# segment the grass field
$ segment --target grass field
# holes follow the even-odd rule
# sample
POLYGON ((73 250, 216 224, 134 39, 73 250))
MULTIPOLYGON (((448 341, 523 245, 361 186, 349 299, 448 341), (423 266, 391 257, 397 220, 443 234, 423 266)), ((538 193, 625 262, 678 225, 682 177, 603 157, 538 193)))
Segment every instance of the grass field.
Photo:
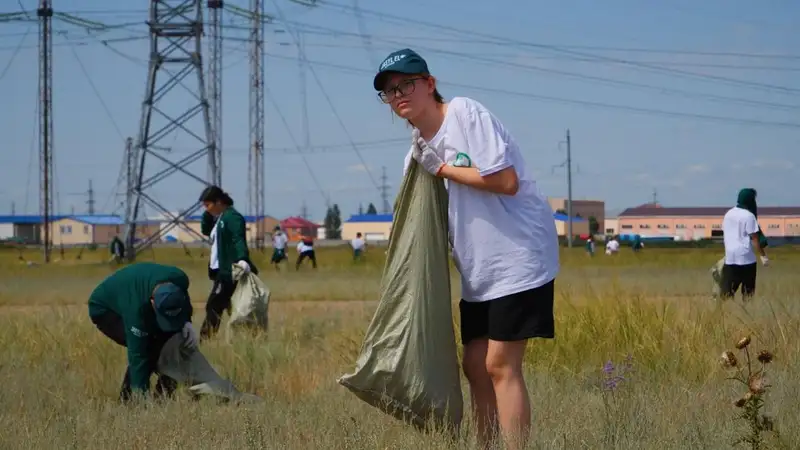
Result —
MULTIPOLYGON (((220 405, 210 401, 191 402, 182 394, 175 402, 124 407, 115 403, 125 364, 125 352, 95 329, 87 317, 86 300, 92 288, 114 268, 100 261, 108 255, 105 251, 84 253, 79 261, 70 251, 48 266, 24 263, 13 250, 0 253, 0 447, 19 449, 65 448, 354 449, 419 449, 450 448, 443 437, 423 435, 363 403, 336 382, 336 378, 353 369, 363 335, 378 299, 384 251, 373 251, 365 264, 352 265, 347 249, 318 249, 319 269, 283 270, 278 274, 267 265, 267 254, 255 256, 264 280, 272 291, 269 337, 243 338, 229 345, 221 339, 204 344, 202 351, 222 375, 230 378, 240 389, 264 396, 266 403, 254 406, 220 405)), ((767 440, 768 448, 800 449, 800 252, 789 247, 771 249, 772 267, 759 268, 758 293, 753 303, 733 301, 720 304, 711 298, 709 268, 720 256, 720 249, 648 249, 636 256, 627 249, 615 257, 588 257, 579 249, 562 252, 562 271, 556 283, 556 340, 531 342, 526 360, 534 423, 530 449, 724 449, 748 429, 733 404, 745 392, 726 378, 732 374, 720 365, 720 355, 745 335, 752 335, 751 350, 771 349, 776 359, 769 365, 765 412, 772 416, 781 438, 767 440), (621 367, 629 354, 631 370, 609 391, 603 369, 608 360, 621 367)), ((205 275, 206 256, 194 249, 191 257, 175 250, 157 250, 141 258, 175 264, 190 273, 197 324, 201 319, 210 282, 205 275)), ((468 417, 460 439, 452 448, 474 448, 468 417)), ((457 276, 453 269, 454 302, 459 298, 457 276)), ((31 250, 23 259, 35 261, 41 257, 31 250)))

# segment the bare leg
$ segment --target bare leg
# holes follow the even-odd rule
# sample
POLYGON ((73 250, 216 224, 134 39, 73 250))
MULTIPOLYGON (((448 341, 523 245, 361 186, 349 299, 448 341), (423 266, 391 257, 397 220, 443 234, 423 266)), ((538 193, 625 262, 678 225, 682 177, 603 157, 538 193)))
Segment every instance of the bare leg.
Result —
POLYGON ((491 379, 497 402, 497 414, 501 432, 508 450, 519 450, 524 449, 527 443, 531 425, 531 408, 527 389, 522 371, 522 361, 525 351, 526 341, 503 342, 489 340, 488 345, 486 363, 486 368, 491 379))
POLYGON ((464 350, 462 366, 470 387, 473 414, 477 428, 479 442, 484 448, 488 449, 493 441, 497 426, 497 401, 491 377, 488 372, 486 363, 487 359, 488 339, 477 339, 469 342, 465 345, 464 350))

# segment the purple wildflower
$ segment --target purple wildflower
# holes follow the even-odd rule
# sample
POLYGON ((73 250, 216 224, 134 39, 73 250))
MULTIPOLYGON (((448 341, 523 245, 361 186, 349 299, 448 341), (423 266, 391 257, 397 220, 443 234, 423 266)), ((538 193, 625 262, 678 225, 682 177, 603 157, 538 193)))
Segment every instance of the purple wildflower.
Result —
POLYGON ((626 380, 625 375, 632 371, 632 356, 628 354, 623 365, 619 368, 615 367, 614 363, 610 360, 605 363, 602 370, 605 376, 604 383, 604 390, 613 391, 617 389, 620 383, 626 380))

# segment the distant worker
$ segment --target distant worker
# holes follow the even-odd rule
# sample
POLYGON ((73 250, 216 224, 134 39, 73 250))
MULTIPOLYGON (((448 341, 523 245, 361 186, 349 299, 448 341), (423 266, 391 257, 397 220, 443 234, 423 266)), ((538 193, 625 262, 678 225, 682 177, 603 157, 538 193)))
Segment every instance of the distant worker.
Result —
POLYGON ((276 226, 272 237, 273 251, 271 263, 275 265, 276 270, 279 270, 279 264, 284 260, 288 261, 288 257, 286 254, 286 247, 288 242, 288 238, 281 230, 280 226, 276 226))
POLYGON ((360 260, 366 246, 364 239, 362 239, 362 233, 358 232, 355 238, 351 240, 351 246, 353 250, 353 260, 356 261, 360 260))
POLYGON ((110 243, 110 251, 113 256, 115 261, 118 262, 123 260, 125 255, 125 247, 122 241, 118 236, 114 236, 110 243))
POLYGON ((211 248, 208 275, 214 283, 206 304, 206 316, 200 330, 200 339, 206 339, 215 335, 220 326, 223 312, 231 308, 231 299, 236 287, 232 274, 234 263, 246 272, 258 273, 257 269, 250 259, 246 238, 246 225, 244 217, 233 207, 234 203, 230 196, 217 186, 208 186, 201 194, 200 199, 205 209, 201 221, 201 233, 211 238, 211 248))
POLYGON ((644 246, 640 234, 635 234, 637 235, 634 235, 632 240, 631 247, 634 252, 637 252, 641 250, 644 246))
MULTIPOLYGON (((150 388, 150 376, 157 371, 157 363, 162 347, 176 333, 182 333, 185 347, 195 349, 199 341, 191 322, 193 311, 188 292, 190 281, 184 272, 176 267, 146 262, 141 262, 124 267, 113 273, 99 284, 90 295, 88 305, 89 318, 101 332, 116 343, 127 348, 127 366, 120 393, 120 401, 129 401, 133 392, 148 393, 150 388)), ((156 394, 160 396, 170 396, 177 386, 175 380, 159 374, 156 386, 156 394)))
POLYGON ((587 239, 585 249, 589 257, 593 257, 595 249, 595 243, 592 237, 591 236, 587 239))
POLYGON ((616 254, 619 250, 620 246, 619 241, 615 238, 617 237, 613 237, 607 242, 606 247, 605 255, 609 255, 616 254))
POLYGON ((302 261, 307 258, 312 262, 312 266, 315 270, 317 267, 317 263, 314 249, 313 244, 313 240, 309 237, 302 236, 297 246, 298 256, 296 263, 296 270, 299 271, 302 261))
POLYGON ((764 249, 766 240, 761 233, 757 219, 756 190, 747 188, 739 192, 736 206, 730 209, 725 215, 722 222, 725 252, 724 265, 722 269, 721 298, 732 298, 741 285, 743 300, 749 300, 755 293, 757 273, 757 261, 756 254, 760 255, 761 262, 764 266, 768 266, 769 260, 764 249))

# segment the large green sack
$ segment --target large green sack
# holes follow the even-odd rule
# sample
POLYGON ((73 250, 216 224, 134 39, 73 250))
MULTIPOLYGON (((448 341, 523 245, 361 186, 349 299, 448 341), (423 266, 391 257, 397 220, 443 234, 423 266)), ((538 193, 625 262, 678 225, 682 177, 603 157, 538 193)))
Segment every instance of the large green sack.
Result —
POLYGON ((396 201, 386 264, 382 276, 380 302, 369 326, 353 373, 339 377, 338 382, 366 402, 397 418, 411 423, 421 429, 429 427, 457 429, 462 419, 463 405, 460 376, 452 314, 448 243, 447 193, 442 180, 431 175, 412 159, 396 201))

